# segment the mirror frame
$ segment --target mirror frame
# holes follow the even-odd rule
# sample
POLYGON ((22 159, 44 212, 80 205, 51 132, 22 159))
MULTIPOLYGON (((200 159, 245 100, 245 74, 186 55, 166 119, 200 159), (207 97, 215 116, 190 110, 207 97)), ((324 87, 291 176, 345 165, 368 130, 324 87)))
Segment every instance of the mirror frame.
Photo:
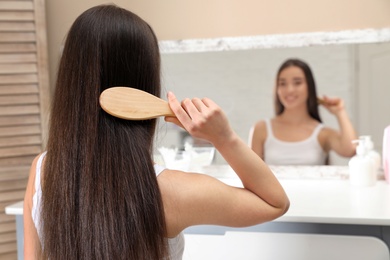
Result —
POLYGON ((295 34, 283 34, 265 35, 241 37, 230 37, 203 39, 171 40, 163 41, 159 41, 160 50, 162 54, 169 53, 207 52, 224 51, 276 48, 301 47, 320 45, 341 44, 368 43, 377 43, 390 41, 390 28, 383 28, 381 29, 345 30, 344 31, 324 32, 299 33, 295 34))

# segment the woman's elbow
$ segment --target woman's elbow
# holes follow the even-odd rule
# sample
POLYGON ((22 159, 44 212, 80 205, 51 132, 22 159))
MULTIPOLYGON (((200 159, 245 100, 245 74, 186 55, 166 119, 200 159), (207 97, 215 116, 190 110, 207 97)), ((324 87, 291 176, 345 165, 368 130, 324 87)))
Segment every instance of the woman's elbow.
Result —
POLYGON ((277 207, 278 211, 276 219, 277 218, 282 216, 289 210, 290 204, 290 202, 288 198, 286 197, 283 201, 279 207, 277 207))
POLYGON ((284 215, 288 211, 290 206, 290 202, 288 198, 286 198, 284 206, 282 209, 283 211, 282 210, 282 215, 284 215))
POLYGON ((282 216, 288 211, 290 206, 290 202, 288 198, 287 197, 281 201, 278 205, 272 206, 272 210, 271 219, 269 220, 273 220, 278 218, 282 216))
POLYGON ((344 157, 346 158, 350 158, 354 156, 355 154, 356 156, 356 150, 355 146, 349 146, 351 147, 347 147, 342 151, 338 153, 339 155, 344 157))

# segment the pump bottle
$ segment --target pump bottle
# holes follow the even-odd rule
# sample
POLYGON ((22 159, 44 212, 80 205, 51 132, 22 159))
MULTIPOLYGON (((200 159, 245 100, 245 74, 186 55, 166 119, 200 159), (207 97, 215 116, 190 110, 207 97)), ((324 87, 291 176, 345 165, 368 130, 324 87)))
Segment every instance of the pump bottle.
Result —
POLYGON ((375 168, 375 164, 374 160, 367 155, 367 150, 364 143, 365 141, 361 139, 357 140, 352 141, 358 144, 356 148, 356 155, 351 158, 349 162, 349 172, 350 184, 353 186, 360 187, 373 186, 376 182, 377 176, 375 168))
POLYGON ((366 149, 367 155, 369 157, 373 159, 375 164, 375 170, 378 174, 378 171, 380 171, 382 167, 381 158, 380 154, 375 150, 374 149, 374 144, 371 138, 371 136, 367 135, 363 135, 365 136, 361 136, 358 138, 364 140, 364 144, 366 149))

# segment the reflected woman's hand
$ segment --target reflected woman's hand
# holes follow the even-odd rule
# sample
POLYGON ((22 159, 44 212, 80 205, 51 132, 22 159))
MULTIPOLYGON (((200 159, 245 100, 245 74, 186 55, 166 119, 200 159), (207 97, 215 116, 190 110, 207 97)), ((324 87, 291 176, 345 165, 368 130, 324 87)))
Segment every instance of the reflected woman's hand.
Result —
POLYGON ((341 98, 335 97, 331 98, 323 95, 321 105, 325 107, 329 112, 335 115, 345 110, 344 102, 341 98))

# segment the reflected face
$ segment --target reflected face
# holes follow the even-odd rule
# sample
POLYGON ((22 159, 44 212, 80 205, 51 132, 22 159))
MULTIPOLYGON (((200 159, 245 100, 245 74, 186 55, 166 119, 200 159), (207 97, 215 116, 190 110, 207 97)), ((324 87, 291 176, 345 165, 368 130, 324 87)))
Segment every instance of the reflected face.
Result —
POLYGON ((290 66, 281 71, 277 80, 277 94, 280 101, 285 108, 286 109, 290 109, 299 107, 304 106, 306 107, 306 103, 308 98, 308 89, 306 80, 305 75, 302 69, 298 67, 294 66, 290 66))

